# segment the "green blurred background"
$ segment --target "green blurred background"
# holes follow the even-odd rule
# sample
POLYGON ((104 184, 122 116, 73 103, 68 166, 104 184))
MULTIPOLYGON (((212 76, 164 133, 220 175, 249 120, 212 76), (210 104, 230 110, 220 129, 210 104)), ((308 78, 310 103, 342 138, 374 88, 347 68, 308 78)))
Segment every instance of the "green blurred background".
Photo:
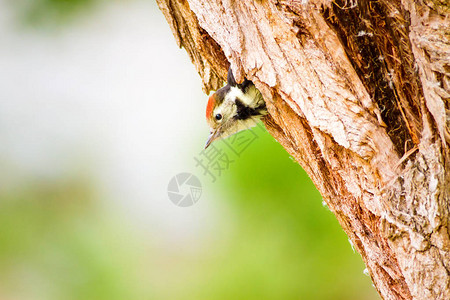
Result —
MULTIPOLYGON (((208 132, 203 113, 207 96, 202 94, 200 81, 184 50, 177 49, 174 39, 156 4, 150 1, 51 0, 0 0, 0 299, 378 299, 369 277, 363 274, 364 265, 332 214, 322 203, 321 197, 303 170, 268 133, 258 128, 254 129, 258 136, 214 182, 196 165, 194 158, 200 156, 208 132), (201 198, 195 205, 185 208, 177 207, 167 197, 167 184, 172 177, 181 172, 191 172, 200 178, 203 189, 201 198)), ((231 155, 224 142, 217 142, 216 148, 231 155)), ((253 136, 250 131, 241 136, 253 136)))

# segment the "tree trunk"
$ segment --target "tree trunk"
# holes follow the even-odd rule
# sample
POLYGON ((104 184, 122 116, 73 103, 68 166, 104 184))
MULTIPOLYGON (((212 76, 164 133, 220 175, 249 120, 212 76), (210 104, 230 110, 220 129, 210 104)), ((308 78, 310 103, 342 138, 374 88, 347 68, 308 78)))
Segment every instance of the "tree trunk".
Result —
POLYGON ((267 129, 302 166, 307 172, 363 259, 376 288, 383 299, 450 299, 450 224, 449 219, 450 175, 450 3, 446 0, 332 0, 257 0, 249 1, 215 0, 156 0, 169 23, 179 46, 185 48, 203 80, 205 92, 219 88, 225 78, 230 63, 238 83, 245 77, 253 81, 266 100, 269 114, 265 121, 267 129))

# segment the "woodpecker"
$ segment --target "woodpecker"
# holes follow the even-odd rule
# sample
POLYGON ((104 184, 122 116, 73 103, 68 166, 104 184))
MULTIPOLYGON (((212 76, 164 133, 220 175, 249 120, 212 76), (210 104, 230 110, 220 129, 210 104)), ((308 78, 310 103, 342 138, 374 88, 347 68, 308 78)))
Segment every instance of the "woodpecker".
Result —
POLYGON ((249 128, 255 126, 262 117, 267 114, 266 104, 261 94, 251 81, 247 80, 240 84, 237 84, 230 67, 228 71, 227 84, 209 97, 206 109, 206 117, 210 130, 210 135, 205 146, 205 150, 213 141, 225 138, 238 132, 249 128))

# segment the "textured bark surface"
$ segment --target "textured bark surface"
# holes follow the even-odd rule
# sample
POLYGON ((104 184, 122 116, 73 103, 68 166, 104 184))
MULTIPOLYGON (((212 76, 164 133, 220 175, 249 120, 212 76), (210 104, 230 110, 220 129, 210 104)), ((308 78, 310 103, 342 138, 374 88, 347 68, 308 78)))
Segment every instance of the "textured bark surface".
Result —
POLYGON ((348 0, 344 1, 306 0, 298 1, 266 0, 262 1, 204 0, 156 0, 170 25, 179 46, 185 48, 203 80, 205 92, 220 88, 230 63, 238 83, 245 77, 253 81, 263 94, 270 114, 265 121, 267 129, 306 170, 362 257, 378 292, 385 299, 450 299, 450 224, 449 220, 450 190, 450 5, 447 0, 348 0))

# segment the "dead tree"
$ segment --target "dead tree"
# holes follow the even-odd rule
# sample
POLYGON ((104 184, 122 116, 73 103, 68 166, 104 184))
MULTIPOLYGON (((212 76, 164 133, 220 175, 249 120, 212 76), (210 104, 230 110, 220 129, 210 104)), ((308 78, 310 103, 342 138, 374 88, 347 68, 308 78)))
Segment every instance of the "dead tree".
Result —
POLYGON ((307 172, 363 259, 375 286, 383 299, 450 299, 450 224, 449 219, 450 177, 450 6, 448 0, 239 0, 156 0, 171 28, 179 46, 185 48, 202 79, 205 92, 221 87, 230 63, 238 83, 245 77, 254 82, 265 98, 270 115, 264 120, 268 130, 301 165, 307 172))

